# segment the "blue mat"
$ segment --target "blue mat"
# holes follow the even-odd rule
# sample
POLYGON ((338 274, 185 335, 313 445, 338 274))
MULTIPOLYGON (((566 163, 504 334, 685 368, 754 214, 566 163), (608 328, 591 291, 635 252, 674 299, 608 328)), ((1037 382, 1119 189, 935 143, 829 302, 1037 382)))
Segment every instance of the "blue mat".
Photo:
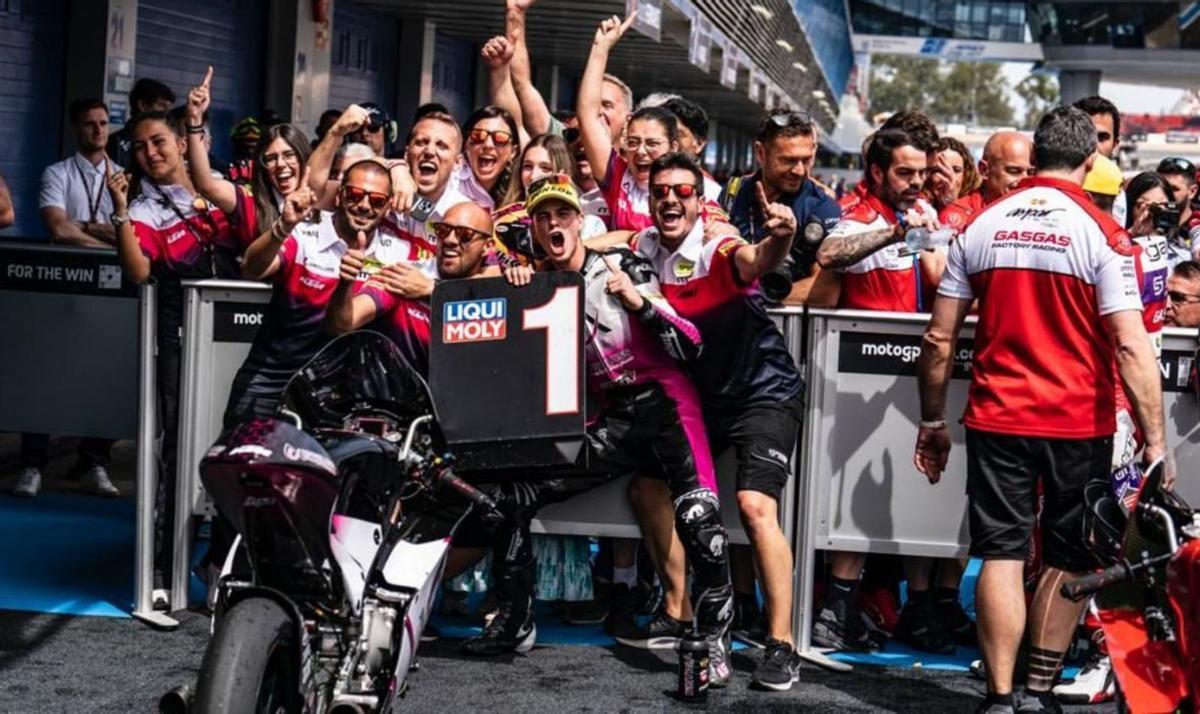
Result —
POLYGON ((62 493, 45 493, 31 500, 0 496, 0 609, 35 611, 60 614, 126 617, 132 607, 134 567, 134 502, 126 499, 102 499, 62 493))

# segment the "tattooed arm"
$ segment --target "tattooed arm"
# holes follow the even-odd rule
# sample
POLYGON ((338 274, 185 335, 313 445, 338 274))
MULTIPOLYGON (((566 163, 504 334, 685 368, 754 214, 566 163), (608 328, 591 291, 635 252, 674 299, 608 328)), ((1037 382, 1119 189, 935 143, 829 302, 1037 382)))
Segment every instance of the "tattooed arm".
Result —
POLYGON ((817 260, 821 268, 825 270, 847 267, 855 264, 879 250, 901 239, 903 234, 893 227, 840 235, 836 230, 822 243, 817 252, 817 260))

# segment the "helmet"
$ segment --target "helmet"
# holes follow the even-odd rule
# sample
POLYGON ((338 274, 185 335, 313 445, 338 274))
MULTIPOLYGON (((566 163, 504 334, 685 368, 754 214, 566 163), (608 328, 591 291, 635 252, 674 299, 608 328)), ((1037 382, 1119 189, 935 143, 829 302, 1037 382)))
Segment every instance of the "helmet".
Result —
POLYGON ((1120 558, 1127 519, 1125 512, 1113 494, 1109 475, 1105 474, 1102 478, 1091 479, 1084 487, 1084 497, 1083 538, 1102 567, 1107 567, 1116 563, 1120 558))

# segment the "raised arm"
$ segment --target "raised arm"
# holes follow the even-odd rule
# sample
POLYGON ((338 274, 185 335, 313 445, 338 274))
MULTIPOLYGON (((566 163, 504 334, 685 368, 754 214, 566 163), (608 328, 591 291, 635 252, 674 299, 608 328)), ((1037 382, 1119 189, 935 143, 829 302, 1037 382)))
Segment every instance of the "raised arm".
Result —
POLYGON ((286 240, 300 222, 308 218, 316 203, 316 195, 308 185, 308 167, 298 189, 285 197, 281 214, 245 251, 241 268, 243 277, 254 280, 265 280, 277 273, 281 265, 280 252, 286 240))
POLYGON ((797 228, 796 218, 791 208, 782 204, 769 202, 760 181, 755 183, 760 210, 765 218, 764 227, 768 233, 759 243, 743 247, 734 254, 734 261, 738 271, 739 278, 745 283, 750 283, 779 266, 790 252, 797 228))
POLYGON ((520 107, 525 129, 532 136, 537 136, 548 132, 551 125, 551 113, 539 91, 533 86, 530 58, 526 38, 526 13, 536 0, 508 0, 506 16, 506 33, 513 50, 509 66, 511 84, 520 107))
POLYGON ((226 213, 231 214, 237 209, 237 189, 232 182, 214 176, 212 171, 204 141, 203 117, 211 102, 210 90, 214 67, 210 65, 200 85, 194 87, 190 90, 186 107, 187 155, 190 177, 197 191, 204 197, 226 213))
POLYGON ((613 147, 613 139, 607 124, 601 115, 603 82, 611 49, 629 28, 636 17, 635 11, 623 22, 615 15, 603 21, 597 29, 584 73, 580 81, 577 104, 577 117, 579 124, 581 141, 591 167, 593 175, 597 182, 603 183, 607 176, 607 170, 613 147))
POLYGON ((106 183, 112 199, 114 220, 124 220, 116 231, 116 245, 119 259, 126 278, 137 284, 145 283, 150 279, 151 262, 142 251, 132 223, 129 219, 128 193, 129 183, 128 177, 124 172, 112 173, 110 162, 106 162, 106 183))
POLYGON ((503 108, 513 116, 520 134, 520 146, 524 146, 529 141, 529 136, 524 127, 522 110, 510 78, 510 63, 513 56, 513 46, 506 36, 499 35, 490 39, 481 50, 481 55, 489 70, 489 87, 491 104, 503 108))
POLYGON ((351 104, 338 118, 309 157, 306 168, 310 169, 308 185, 314 191, 322 208, 332 208, 333 190, 327 190, 334 157, 347 135, 361 128, 370 118, 366 110, 356 104, 351 104))

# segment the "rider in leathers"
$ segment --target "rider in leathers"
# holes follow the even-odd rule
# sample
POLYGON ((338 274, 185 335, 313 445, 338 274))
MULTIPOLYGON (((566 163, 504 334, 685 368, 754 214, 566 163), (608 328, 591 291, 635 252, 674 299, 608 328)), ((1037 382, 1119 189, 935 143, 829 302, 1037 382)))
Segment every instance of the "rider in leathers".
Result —
MULTIPOLYGON (((697 357, 701 349, 699 333, 691 323, 679 317, 660 294, 657 279, 647 260, 624 248, 601 254, 585 248, 579 236, 582 220, 577 190, 566 176, 554 176, 531 187, 527 204, 535 240, 547 256, 543 269, 580 271, 585 281, 584 327, 589 403, 598 409, 588 426, 589 469, 583 474, 548 480, 508 482, 496 497, 504 509, 516 514, 492 539, 495 591, 500 600, 500 612, 482 634, 463 643, 464 652, 480 655, 529 650, 536 636, 532 615, 535 564, 528 525, 540 507, 568 498, 607 481, 631 473, 655 475, 667 480, 674 501, 676 528, 684 544, 697 588, 696 625, 709 640, 713 674, 728 674, 728 654, 723 636, 732 613, 725 530, 719 514, 715 473, 704 428, 698 393, 677 362, 697 357)), ((528 283, 533 272, 528 268, 507 268, 506 277, 517 286, 528 283)))

